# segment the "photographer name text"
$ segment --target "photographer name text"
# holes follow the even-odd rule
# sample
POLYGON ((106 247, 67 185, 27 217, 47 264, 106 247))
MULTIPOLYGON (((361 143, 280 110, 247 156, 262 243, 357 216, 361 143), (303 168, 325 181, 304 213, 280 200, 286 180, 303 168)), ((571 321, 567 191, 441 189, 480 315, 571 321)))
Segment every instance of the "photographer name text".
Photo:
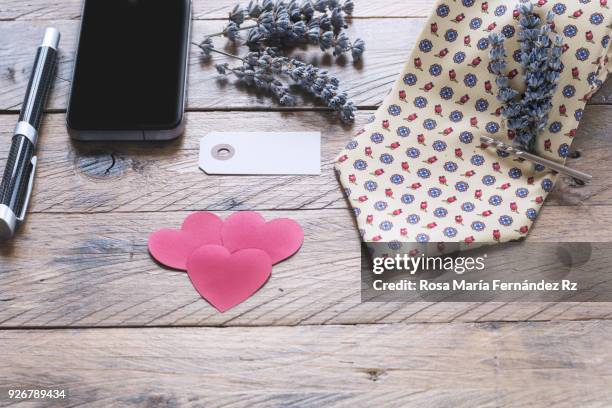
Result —
POLYGON ((465 280, 456 279, 451 281, 440 282, 430 281, 425 279, 415 280, 404 279, 393 282, 387 282, 380 279, 373 281, 373 288, 377 291, 457 291, 484 292, 494 292, 498 291, 505 292, 525 291, 550 292, 573 292, 578 291, 578 283, 568 280, 563 280, 556 282, 552 282, 543 280, 537 281, 530 281, 526 280, 519 282, 511 282, 500 280, 470 282, 465 280))

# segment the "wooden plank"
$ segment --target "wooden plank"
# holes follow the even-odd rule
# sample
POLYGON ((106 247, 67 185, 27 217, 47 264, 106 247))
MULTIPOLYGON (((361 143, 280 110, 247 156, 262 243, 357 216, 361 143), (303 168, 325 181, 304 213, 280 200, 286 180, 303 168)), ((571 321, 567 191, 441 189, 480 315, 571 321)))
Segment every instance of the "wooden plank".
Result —
MULTIPOLYGON (((302 250, 291 259, 275 267, 272 278, 256 296, 225 314, 218 313, 195 293, 185 273, 166 270, 155 263, 148 254, 146 244, 148 236, 159 228, 176 228, 188 213, 182 212, 153 213, 63 214, 32 214, 18 238, 0 247, 0 327, 179 326, 185 325, 228 326, 299 325, 417 322, 500 321, 609 318, 612 313, 612 303, 545 304, 541 303, 486 304, 468 303, 360 303, 360 241, 349 210, 263 212, 268 219, 286 216, 296 219, 304 228, 306 240, 302 250)), ((594 206, 586 210, 575 207, 546 207, 530 237, 530 242, 609 242, 612 231, 599 220, 612 218, 612 206, 594 206), (576 220, 580 220, 580 228, 576 229, 576 220)))
MULTIPOLYGON (((308 51, 298 50, 293 54, 306 61, 314 62, 338 76, 355 102, 363 106, 380 103, 394 81, 408 57, 423 24, 423 19, 372 19, 374 20, 355 20, 347 32, 352 38, 361 37, 368 42, 367 56, 362 63, 355 66, 348 60, 334 61, 330 53, 324 56, 317 47, 310 47, 308 51), (387 39, 391 37, 395 39, 391 44, 387 39)), ((0 39, 0 110, 14 110, 19 108, 27 82, 35 49, 45 26, 53 23, 62 33, 61 55, 58 71, 58 78, 48 104, 48 109, 65 109, 70 85, 78 25, 77 21, 63 21, 6 22, 2 23, 4 35, 0 39)), ((199 49, 193 45, 190 63, 188 109, 233 108, 245 107, 266 109, 277 108, 277 104, 267 95, 237 87, 219 77, 214 67, 215 63, 229 62, 228 58, 221 56, 211 61, 202 59, 199 49)), ((225 23, 218 21, 195 21, 193 28, 193 41, 199 41, 207 34, 219 32, 225 23)), ((310 98, 302 99, 301 104, 311 106, 313 102, 310 98)), ((238 50, 225 49, 238 54, 245 54, 245 47, 238 50)), ((217 39, 217 45, 223 49, 224 39, 217 39)))
POLYGON ((5 354, 0 363, 0 388, 65 388, 70 395, 67 401, 58 402, 58 406, 126 407, 161 406, 247 407, 252 408, 276 406, 306 407, 321 406, 336 408, 375 406, 385 407, 430 406, 451 407, 554 406, 560 408, 582 406, 602 407, 612 405, 610 383, 612 376, 612 321, 524 324, 481 324, 345 326, 262 328, 207 329, 196 328, 160 329, 1 331, 0 338, 5 354))
MULTIPOLYGON (((348 204, 343 196, 331 164, 351 137, 353 129, 342 125, 330 114, 322 112, 297 112, 289 113, 267 112, 206 112, 189 114, 187 132, 183 138, 174 142, 157 144, 138 143, 132 144, 71 142, 65 129, 64 114, 47 115, 41 137, 38 173, 31 208, 32 212, 87 213, 115 211, 129 212, 174 211, 206 209, 219 210, 246 209, 301 209, 346 208, 348 204), (209 132, 236 129, 267 131, 278 130, 279 121, 287 131, 323 130, 323 171, 321 176, 245 177, 230 177, 208 176, 198 169, 199 139, 209 132)), ((583 205, 589 206, 610 204, 612 199, 611 180, 601 169, 601 162, 607 160, 607 152, 612 151, 612 141, 608 136, 612 106, 590 106, 587 111, 574 148, 582 154, 579 159, 570 159, 571 166, 595 175, 595 181, 586 187, 571 187, 572 181, 562 177, 547 206, 583 205)), ((16 115, 0 115, 0 168, 4 167, 11 134, 16 119, 16 115)), ((360 112, 357 125, 364 123, 372 112, 360 112)))
MULTIPOLYGON (((52 20, 67 19, 80 19, 82 0, 64 0, 60 3, 53 0, 31 0, 26 2, 17 0, 5 0, 0 6, 0 21, 13 21, 52 20)), ((354 0, 355 6, 354 18, 386 17, 390 16, 399 17, 427 17, 431 11, 434 4, 434 0, 411 0, 407 2, 388 0, 378 0, 374 2, 366 0, 354 0)), ((194 19, 198 20, 217 19, 227 19, 228 12, 239 2, 235 0, 218 0, 212 1, 194 0, 193 4, 194 10, 194 19)), ((249 1, 242 1, 243 6, 249 1)))
MULTIPOLYGON (((310 47, 306 50, 297 49, 293 54, 303 60, 323 67, 340 79, 344 88, 357 105, 363 108, 379 105, 390 89, 407 60, 424 23, 424 19, 387 19, 354 20, 347 32, 353 38, 360 37, 367 41, 368 50, 362 62, 354 64, 349 60, 334 60, 330 54, 323 55, 317 47, 310 47)), ((45 26, 53 24, 63 32, 58 76, 48 105, 49 109, 62 110, 66 108, 70 84, 78 25, 76 21, 61 20, 57 21, 19 21, 2 23, 3 34, 0 41, 0 111, 16 112, 20 108, 29 77, 33 56, 45 26)), ((215 63, 227 62, 226 56, 209 60, 203 59, 197 47, 193 46, 191 52, 188 100, 189 110, 220 109, 278 110, 278 106, 272 98, 255 90, 245 88, 219 77, 214 67, 215 63)), ((222 21, 197 21, 194 25, 193 41, 199 41, 207 34, 218 32, 223 26, 222 21)), ((612 99, 612 84, 607 84, 593 101, 597 103, 609 103, 612 99)), ((311 108, 317 103, 307 96, 299 99, 299 106, 311 108)), ((238 54, 245 54, 245 49, 234 50, 230 47, 224 50, 238 54)), ((225 40, 219 39, 216 46, 223 47, 225 40)))

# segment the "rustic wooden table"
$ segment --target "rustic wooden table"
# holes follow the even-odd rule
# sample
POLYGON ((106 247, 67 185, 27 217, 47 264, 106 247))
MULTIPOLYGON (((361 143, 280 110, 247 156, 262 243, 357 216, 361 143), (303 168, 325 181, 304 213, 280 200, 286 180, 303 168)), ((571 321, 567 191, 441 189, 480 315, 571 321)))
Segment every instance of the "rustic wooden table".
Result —
MULTIPOLYGON (((219 81, 212 63, 203 61, 194 47, 190 62, 188 130, 183 138, 167 144, 71 142, 63 123, 80 13, 80 0, 1 0, 0 13, 0 162, 2 168, 27 82, 34 53, 44 27, 54 24, 63 32, 61 62, 40 142, 39 168, 28 220, 17 239, 0 247, 0 390, 15 386, 66 388, 71 398, 56 405, 254 407, 445 406, 612 406, 612 304, 476 303, 359 303, 359 237, 332 170, 332 162, 353 131, 307 99, 294 109, 281 109, 268 97, 219 81), (212 210, 221 215, 246 209, 262 211, 266 217, 289 216, 299 220, 306 232, 306 244, 297 256, 275 268, 272 279, 255 297, 224 315, 217 312, 195 292, 185 274, 162 269, 147 255, 147 236, 157 228, 177 226, 186 215, 197 210, 212 210), (323 131, 323 174, 319 177, 211 177, 197 169, 198 141, 206 132, 233 129, 269 131, 282 123, 284 129, 323 131)), ((612 151, 612 87, 610 83, 590 102, 574 148, 581 154, 570 165, 596 175, 593 185, 578 188, 561 179, 530 236, 530 241, 609 241, 612 237, 612 180, 604 164, 612 151)), ((358 122, 362 123, 383 99, 409 54, 431 8, 432 0, 357 0, 356 14, 348 33, 366 39, 368 50, 363 63, 337 62, 315 50, 296 52, 307 60, 314 59, 338 76, 360 107, 358 122)), ((233 0, 195 1, 194 41, 220 28, 233 0)))

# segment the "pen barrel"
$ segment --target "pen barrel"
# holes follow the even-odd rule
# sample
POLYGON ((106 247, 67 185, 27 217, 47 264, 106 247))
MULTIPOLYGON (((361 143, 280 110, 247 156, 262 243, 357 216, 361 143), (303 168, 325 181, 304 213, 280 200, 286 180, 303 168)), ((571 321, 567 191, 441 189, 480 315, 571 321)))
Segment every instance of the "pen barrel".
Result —
POLYGON ((47 46, 42 46, 38 48, 32 74, 27 89, 26 94, 19 118, 19 121, 27 122, 35 129, 39 128, 47 97, 53 82, 57 57, 57 51, 53 47, 47 46))
POLYGON ((12 238, 19 222, 23 221, 32 190, 33 180, 36 164, 35 149, 38 136, 38 131, 46 102, 54 77, 60 34, 56 28, 46 28, 42 42, 37 51, 26 94, 12 141, 6 165, 0 185, 0 240, 12 238))
POLYGON ((0 186, 0 205, 4 205, 10 209, 16 217, 21 217, 28 196, 28 192, 30 177, 33 170, 32 159, 34 155, 34 146, 30 140, 24 135, 17 134, 13 136, 12 142, 6 166, 0 186))

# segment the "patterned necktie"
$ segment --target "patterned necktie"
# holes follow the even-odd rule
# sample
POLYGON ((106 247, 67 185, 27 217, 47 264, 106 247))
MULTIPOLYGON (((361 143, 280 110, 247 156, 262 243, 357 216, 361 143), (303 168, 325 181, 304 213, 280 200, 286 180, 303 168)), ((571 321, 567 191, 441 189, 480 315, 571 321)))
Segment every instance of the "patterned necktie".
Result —
MULTIPOLYGON (((371 122, 350 142, 337 160, 336 169, 354 211, 364 241, 495 243, 519 239, 527 235, 548 193, 552 191, 556 176, 548 170, 481 145, 479 137, 486 135, 511 144, 511 134, 505 126, 494 74, 489 70, 490 32, 501 32, 506 38, 510 82, 515 89, 524 89, 520 56, 518 13, 506 1, 442 0, 437 5, 400 77, 371 122)), ((563 38, 564 50, 561 59, 563 68, 546 128, 537 136, 537 155, 561 162, 567 157, 587 100, 603 83, 610 68, 607 63, 611 26, 611 13, 604 0, 566 0, 549 2, 542 0, 534 8, 543 19, 550 9, 555 14, 554 31, 563 38)))

